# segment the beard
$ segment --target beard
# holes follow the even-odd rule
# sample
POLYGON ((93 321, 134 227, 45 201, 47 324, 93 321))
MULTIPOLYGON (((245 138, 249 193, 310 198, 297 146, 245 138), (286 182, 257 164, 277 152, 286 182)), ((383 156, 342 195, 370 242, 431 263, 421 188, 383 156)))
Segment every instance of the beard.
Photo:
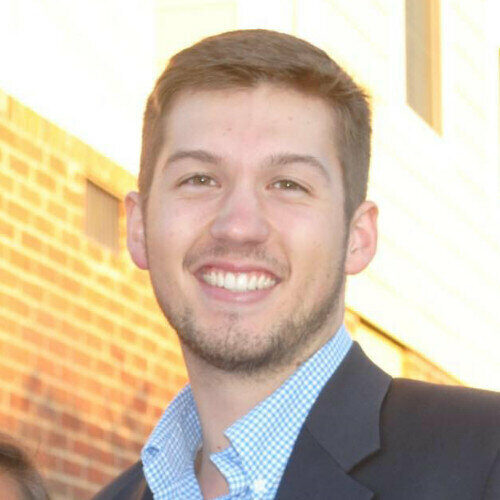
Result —
POLYGON ((309 309, 305 309, 300 297, 290 310, 295 312, 283 318, 276 318, 275 323, 267 327, 265 334, 241 326, 239 313, 229 312, 219 326, 214 328, 205 327, 190 307, 186 305, 182 310, 174 309, 155 292, 159 305, 170 324, 176 331, 183 347, 208 364, 223 371, 243 375, 251 375, 260 372, 280 369, 300 360, 302 354, 309 351, 308 347, 314 344, 338 310, 344 282, 344 266, 346 249, 344 244, 340 261, 330 269, 330 283, 324 296, 319 298, 309 309))

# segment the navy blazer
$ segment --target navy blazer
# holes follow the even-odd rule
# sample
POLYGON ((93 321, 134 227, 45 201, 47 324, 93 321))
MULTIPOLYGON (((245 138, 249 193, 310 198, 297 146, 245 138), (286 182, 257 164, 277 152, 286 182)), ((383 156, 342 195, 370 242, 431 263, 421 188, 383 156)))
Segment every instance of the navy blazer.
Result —
MULTIPOLYGON (((299 434, 276 495, 277 500, 491 500, 500 500, 500 393, 457 387, 436 385, 404 379, 393 379, 369 360, 355 342, 344 360, 320 393, 299 434)), ((140 460, 98 494, 93 500, 153 500, 144 477, 140 460)))

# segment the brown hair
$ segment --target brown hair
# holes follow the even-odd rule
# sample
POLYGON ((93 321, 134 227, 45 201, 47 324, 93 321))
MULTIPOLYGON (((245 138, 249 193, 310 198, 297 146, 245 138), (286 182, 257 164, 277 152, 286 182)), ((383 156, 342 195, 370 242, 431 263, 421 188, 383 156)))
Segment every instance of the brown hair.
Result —
POLYGON ((164 119, 176 95, 184 90, 219 90, 227 88, 249 88, 265 82, 284 86, 325 99, 331 106, 335 114, 338 132, 335 138, 343 173, 344 207, 347 223, 366 195, 370 154, 370 138, 371 134, 370 113, 367 96, 345 71, 322 50, 305 41, 290 35, 267 30, 241 30, 225 33, 207 38, 173 56, 158 80, 148 99, 144 116, 139 183, 139 189, 145 210, 155 165, 161 149, 164 131, 164 119))
POLYGON ((49 496, 45 488, 42 477, 33 465, 25 452, 11 441, 8 437, 0 434, 0 475, 5 474, 17 484, 22 500, 49 500, 49 496))

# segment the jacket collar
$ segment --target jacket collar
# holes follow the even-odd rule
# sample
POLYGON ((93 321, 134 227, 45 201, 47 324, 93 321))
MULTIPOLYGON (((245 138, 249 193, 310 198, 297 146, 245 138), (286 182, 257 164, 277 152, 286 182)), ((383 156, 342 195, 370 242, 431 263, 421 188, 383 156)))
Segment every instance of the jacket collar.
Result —
POLYGON ((380 448, 380 410, 392 378, 371 362, 355 341, 342 363, 323 389, 315 403, 299 435, 280 485, 276 498, 281 500, 299 498, 366 500, 372 498, 373 493, 350 477, 349 472, 357 464, 380 448))

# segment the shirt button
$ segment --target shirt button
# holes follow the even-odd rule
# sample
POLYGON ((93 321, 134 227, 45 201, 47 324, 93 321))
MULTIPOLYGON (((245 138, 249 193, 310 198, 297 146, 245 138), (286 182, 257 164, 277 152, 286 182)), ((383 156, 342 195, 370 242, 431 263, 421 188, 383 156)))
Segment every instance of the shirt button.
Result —
POLYGON ((260 479, 256 479, 253 483, 253 489, 255 493, 264 493, 266 489, 266 479, 262 478, 258 478, 260 479))

